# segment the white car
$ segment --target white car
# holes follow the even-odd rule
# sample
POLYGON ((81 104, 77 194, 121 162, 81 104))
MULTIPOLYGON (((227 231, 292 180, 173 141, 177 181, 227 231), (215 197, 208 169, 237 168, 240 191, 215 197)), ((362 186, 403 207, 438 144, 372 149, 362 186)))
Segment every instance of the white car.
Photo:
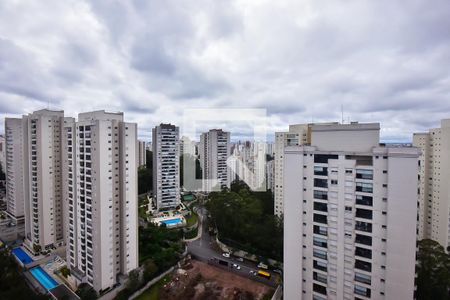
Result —
POLYGON ((241 266, 236 264, 232 264, 234 265, 232 266, 238 270, 242 269, 241 268, 241 266))
POLYGON ((222 255, 226 258, 230 258, 230 253, 224 252, 222 255))

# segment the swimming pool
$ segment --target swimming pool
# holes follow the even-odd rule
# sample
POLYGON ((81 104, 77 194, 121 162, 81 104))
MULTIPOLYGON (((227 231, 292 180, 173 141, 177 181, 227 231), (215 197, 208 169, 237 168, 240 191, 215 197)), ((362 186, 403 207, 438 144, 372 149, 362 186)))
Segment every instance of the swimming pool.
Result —
POLYGON ((33 262, 32 258, 22 249, 19 247, 12 249, 12 252, 24 265, 29 263, 33 262))
POLYGON ((164 220, 160 221, 160 223, 168 225, 172 225, 177 224, 182 222, 182 219, 180 218, 176 218, 172 219, 164 220))
POLYGON ((41 285, 46 289, 49 290, 57 286, 59 284, 49 275, 39 266, 31 269, 30 272, 36 280, 38 280, 41 285))

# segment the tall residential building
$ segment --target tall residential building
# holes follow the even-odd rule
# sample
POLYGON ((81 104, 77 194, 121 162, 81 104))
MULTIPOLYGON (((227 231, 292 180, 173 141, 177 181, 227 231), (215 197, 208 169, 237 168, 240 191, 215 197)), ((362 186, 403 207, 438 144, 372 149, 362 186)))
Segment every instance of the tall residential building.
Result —
POLYGON ((0 135, 0 164, 2 168, 3 172, 5 172, 6 166, 6 140, 4 136, 2 135, 0 135))
POLYGON ((266 162, 266 189, 269 190, 273 191, 274 189, 274 160, 271 160, 266 162))
POLYGON ((262 191, 266 189, 266 185, 267 181, 266 176, 266 144, 264 143, 247 141, 243 144, 238 144, 232 145, 231 149, 233 150, 229 161, 230 173, 232 176, 230 183, 236 179, 243 180, 251 189, 256 191, 258 190, 262 191))
POLYGON ((274 157, 274 211, 275 215, 281 217, 283 213, 283 178, 284 156, 284 148, 287 146, 301 145, 309 143, 309 130, 308 132, 309 124, 299 124, 295 125, 290 125, 288 132, 275 132, 274 157))
POLYGON ((27 137, 26 162, 27 166, 24 175, 29 185, 26 187, 27 193, 25 200, 25 245, 31 250, 39 245, 41 249, 48 249, 52 247, 64 244, 64 227, 62 195, 62 168, 61 129, 63 124, 64 112, 43 109, 23 117, 27 124, 25 129, 27 137))
POLYGON ((428 133, 416 133, 413 137, 413 145, 420 148, 422 151, 419 162, 420 163, 419 178, 419 200, 418 204, 419 208, 418 219, 418 239, 428 238, 437 241, 446 249, 450 246, 450 141, 450 119, 445 119, 441 121, 441 128, 430 129, 428 133))
POLYGON ((225 186, 229 188, 232 180, 229 167, 227 165, 227 160, 230 155, 230 133, 226 132, 221 129, 212 129, 208 131, 210 132, 202 133, 200 137, 199 153, 200 157, 200 163, 202 170, 202 176, 204 183, 204 190, 208 191, 212 191, 213 189, 220 188, 225 186))
POLYGON ((284 206, 284 299, 414 299, 414 289, 416 236, 418 149, 411 147, 395 147, 379 144, 379 124, 361 124, 354 123, 343 125, 312 125, 310 145, 285 147, 284 156, 283 184, 284 206))
POLYGON ((25 223, 25 199, 28 199, 29 188, 28 177, 24 175, 28 173, 28 152, 27 123, 26 118, 5 118, 5 163, 2 165, 3 169, 6 174, 6 192, 7 214, 18 223, 25 223))
POLYGON ((138 152, 138 167, 146 167, 146 143, 143 141, 138 140, 137 142, 138 152))
POLYGON ((118 277, 122 274, 127 274, 138 267, 138 227, 137 204, 137 168, 138 160, 137 137, 137 124, 124 122, 123 113, 110 113, 103 110, 79 114, 77 122, 72 118, 65 118, 62 128, 63 145, 62 149, 63 165, 63 196, 67 222, 66 223, 67 262, 73 276, 78 279, 78 283, 87 282, 97 291, 111 287, 119 281, 118 277))
POLYGON ((152 129, 153 163, 153 199, 158 211, 170 209, 177 207, 181 203, 180 192, 180 173, 179 160, 180 154, 179 127, 169 124, 161 124, 152 129))

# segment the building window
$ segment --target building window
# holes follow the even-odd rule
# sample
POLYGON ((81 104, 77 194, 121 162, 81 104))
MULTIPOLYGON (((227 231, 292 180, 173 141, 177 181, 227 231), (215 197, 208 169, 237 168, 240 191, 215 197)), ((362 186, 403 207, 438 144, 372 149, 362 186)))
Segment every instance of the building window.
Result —
POLYGON ((355 271, 355 275, 354 280, 358 282, 364 283, 370 285, 371 285, 371 277, 368 275, 356 272, 355 271))
POLYGON ((359 192, 372 193, 373 191, 373 187, 372 183, 358 182, 356 182, 356 191, 359 192))
POLYGON ((324 179, 314 178, 314 187, 328 188, 326 187, 328 187, 327 179, 324 179))
POLYGON ((315 283, 313 285, 313 291, 324 295, 327 295, 326 287, 323 286, 315 283))
POLYGON ((318 214, 314 214, 313 217, 313 221, 318 223, 327 224, 327 216, 318 214))
POLYGON ((313 239, 313 244, 316 246, 320 247, 327 248, 327 241, 326 239, 314 236, 313 239))
POLYGON ((369 297, 371 296, 371 290, 368 288, 357 285, 355 285, 354 290, 355 294, 357 294, 362 296, 369 297))
POLYGON ((355 241, 357 243, 359 243, 365 245, 371 246, 372 244, 372 237, 359 234, 356 234, 355 241))
POLYGON ((372 231, 372 224, 370 223, 360 221, 356 221, 355 224, 355 230, 357 230, 371 233, 372 231))
POLYGON ((314 175, 321 176, 327 176, 328 174, 327 167, 315 166, 314 167, 314 175))
POLYGON ((370 196, 368 196, 356 195, 356 204, 361 205, 372 206, 373 204, 373 198, 370 196))
POLYGON ((322 226, 314 225, 313 230, 315 234, 317 234, 327 236, 327 227, 322 226))
POLYGON ((328 199, 328 195, 326 191, 314 190, 313 195, 314 193, 314 198, 317 199, 327 200, 328 199))
POLYGON ((370 210, 357 208, 356 211, 356 216, 357 218, 372 219, 372 214, 374 213, 370 210))
POLYGON ((327 270, 327 263, 325 262, 318 261, 314 260, 313 263, 313 268, 319 270, 326 272, 327 270))
POLYGON ((333 155, 319 154, 315 154, 314 157, 314 163, 323 163, 327 164, 329 159, 338 159, 338 155, 333 155))
POLYGON ((356 178, 361 179, 365 179, 372 180, 373 178, 373 170, 367 169, 356 169, 356 178))
POLYGON ((314 210, 325 212, 329 211, 327 209, 327 205, 326 203, 314 202, 314 210))
POLYGON ((319 258, 326 260, 327 258, 327 252, 323 250, 317 249, 313 249, 313 256, 319 258))
POLYGON ((355 268, 361 270, 369 272, 371 272, 371 263, 369 262, 367 262, 356 259, 355 262, 355 268))
POLYGON ((313 272, 313 279, 322 283, 327 284, 327 276, 323 274, 315 272, 313 272))

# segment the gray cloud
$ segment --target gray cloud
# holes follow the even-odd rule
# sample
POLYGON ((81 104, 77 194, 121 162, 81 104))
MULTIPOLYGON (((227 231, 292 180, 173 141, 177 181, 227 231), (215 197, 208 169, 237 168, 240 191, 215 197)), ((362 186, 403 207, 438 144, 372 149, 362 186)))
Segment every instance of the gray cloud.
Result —
MULTIPOLYGON (((151 127, 161 122, 180 124, 183 110, 187 108, 267 108, 270 131, 286 130, 288 124, 307 122, 337 121, 341 120, 341 104, 344 108, 345 119, 382 123, 384 140, 411 140, 411 133, 439 125, 439 118, 450 118, 450 3, 446 0, 427 1, 419 0, 405 2, 385 0, 377 1, 349 0, 343 6, 341 1, 283 1, 266 3, 254 0, 143 1, 135 0, 124 1, 114 0, 64 2, 55 0, 37 4, 23 1, 0 2, 0 114, 16 115, 47 106, 64 110, 72 116, 81 110, 100 109, 123 110, 127 119, 139 123, 140 136, 148 140, 151 127)), ((237 124, 231 128, 240 135, 247 130, 237 124)))

